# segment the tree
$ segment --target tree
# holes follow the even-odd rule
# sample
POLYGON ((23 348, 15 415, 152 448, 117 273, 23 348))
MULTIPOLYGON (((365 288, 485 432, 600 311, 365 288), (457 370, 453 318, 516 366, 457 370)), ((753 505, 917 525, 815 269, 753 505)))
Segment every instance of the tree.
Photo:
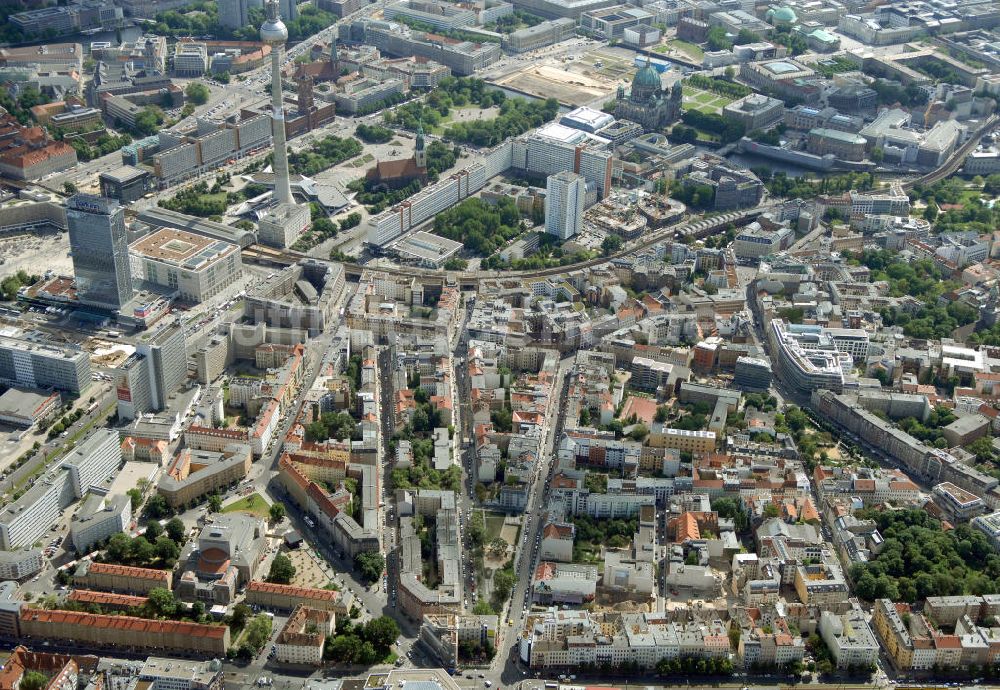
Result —
POLYGON ((351 635, 338 635, 331 638, 326 649, 326 654, 332 661, 346 665, 354 664, 360 656, 361 652, 362 642, 357 636, 351 635))
POLYGON ((134 129, 140 134, 144 136, 149 136, 155 134, 159 129, 163 121, 163 113, 159 108, 151 107, 146 107, 135 116, 135 124, 134 129))
POLYGON ((773 503, 768 503, 763 510, 763 515, 764 519, 778 518, 779 514, 779 510, 777 506, 773 503))
POLYGON ((512 568, 506 568, 496 572, 493 579, 494 591, 494 596, 501 601, 507 599, 510 595, 517 581, 517 577, 512 568))
POLYGON ((311 227, 311 231, 323 237, 331 237, 335 235, 337 231, 337 225, 327 217, 321 217, 313 220, 311 227))
POLYGON ((222 499, 218 494, 214 493, 209 496, 208 503, 208 508, 210 512, 217 512, 221 511, 222 507, 222 499))
POLYGON ((244 636, 244 644, 252 651, 251 656, 255 653, 261 650, 270 638, 272 627, 272 621, 270 617, 261 614, 254 617, 247 626, 244 636))
POLYGON ((136 564, 144 564, 148 563, 154 559, 156 555, 155 547, 145 537, 140 535, 132 540, 128 548, 129 559, 136 564))
POLYGON ((68 195, 72 195, 77 193, 78 189, 76 185, 70 181, 66 181, 63 185, 64 192, 68 195))
POLYGON ((609 234, 603 240, 601 245, 603 256, 609 256, 620 250, 623 245, 623 240, 620 236, 613 234, 609 234))
POLYGON ((924 219, 931 223, 935 221, 938 215, 939 211, 938 207, 933 201, 929 201, 924 211, 923 215, 924 219))
POLYGON ((277 554, 272 561, 267 580, 270 582, 281 584, 290 584, 296 573, 296 569, 289 558, 282 554, 277 554))
POLYGON ((178 544, 166 535, 162 535, 155 541, 155 548, 157 557, 167 564, 173 564, 178 558, 180 550, 178 544))
POLYGON ((197 621, 201 619, 205 614, 205 605, 200 601, 195 601, 190 608, 190 613, 191 617, 197 621))
POLYGON ((42 690, 48 685, 49 681, 47 677, 40 671, 30 670, 23 674, 19 684, 20 690, 42 690))
POLYGON ((649 430, 645 425, 640 423, 634 426, 629 433, 630 438, 635 441, 640 441, 645 438, 649 434, 649 430))
POLYGON ((486 534, 484 517, 481 511, 473 511, 469 524, 469 537, 471 545, 475 548, 484 544, 486 534))
POLYGON ((144 535, 148 541, 153 542, 163 533, 163 528, 158 521, 152 520, 147 523, 144 535))
POLYGON ((884 150, 880 147, 873 147, 871 154, 871 159, 874 163, 879 164, 883 162, 884 158, 884 150))
POLYGON ((137 489, 133 488, 134 489, 130 489, 126 492, 130 499, 131 509, 134 513, 138 509, 142 502, 142 496, 141 492, 137 489))
POLYGON ((148 594, 148 606, 155 616, 173 617, 176 612, 177 603, 173 594, 169 589, 163 588, 152 588, 148 594))
POLYGON ((230 622, 231 626, 240 630, 245 625, 252 611, 250 607, 243 603, 239 603, 234 607, 230 622))
POLYGON ((504 555, 507 551, 508 545, 504 539, 497 537, 490 541, 487 547, 488 551, 495 556, 500 557, 504 555))
POLYGON ((386 654, 400 634, 400 630, 396 622, 392 618, 385 616, 381 616, 371 620, 365 625, 364 632, 364 636, 365 640, 371 643, 375 649, 382 657, 386 654))
POLYGON ((276 502, 271 505, 269 509, 269 514, 271 522, 276 523, 281 521, 285 517, 286 511, 284 505, 276 502))
POLYGON ((355 566, 361 576, 369 583, 379 581, 385 568, 385 560, 381 553, 377 552, 359 552, 355 558, 355 566))
POLYGON ((202 105, 206 103, 210 96, 210 91, 205 85, 199 82, 193 81, 185 88, 185 93, 188 99, 196 105, 202 105))
POLYGON ((106 553, 108 561, 112 563, 121 564, 127 560, 130 540, 126 534, 119 532, 110 537, 106 553))
POLYGON ((473 614, 478 615, 497 615, 496 611, 492 607, 485 599, 479 599, 473 608, 473 614))
POLYGON ((165 498, 158 493, 151 496, 147 501, 145 507, 145 514, 152 519, 160 519, 172 516, 174 512, 167 503, 165 498))
POLYGON ((166 535, 172 540, 179 545, 182 545, 186 540, 186 529, 182 521, 178 518, 174 517, 166 523, 165 528, 166 535))

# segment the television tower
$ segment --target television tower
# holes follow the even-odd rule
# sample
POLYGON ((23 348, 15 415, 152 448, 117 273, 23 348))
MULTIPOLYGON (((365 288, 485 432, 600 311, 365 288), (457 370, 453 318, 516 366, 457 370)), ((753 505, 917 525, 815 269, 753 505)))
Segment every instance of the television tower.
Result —
POLYGON ((275 178, 273 195, 279 204, 294 204, 290 188, 282 99, 281 68, 284 46, 288 38, 288 32, 279 15, 277 0, 266 0, 265 7, 267 18, 260 30, 261 40, 271 47, 271 61, 272 129, 274 153, 272 166, 275 178))

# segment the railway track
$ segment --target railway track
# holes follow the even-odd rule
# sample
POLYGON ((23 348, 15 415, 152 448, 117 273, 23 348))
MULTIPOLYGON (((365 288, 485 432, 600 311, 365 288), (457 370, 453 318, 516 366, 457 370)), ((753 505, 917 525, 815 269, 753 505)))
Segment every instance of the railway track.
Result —
MULTIPOLYGON (((342 262, 349 274, 357 275, 366 270, 384 273, 389 275, 435 281, 450 280, 466 285, 483 281, 503 278, 524 279, 535 279, 564 274, 607 264, 616 259, 626 257, 649 248, 658 243, 681 234, 692 236, 699 239, 714 233, 730 224, 741 225, 757 217, 774 205, 767 204, 751 209, 728 212, 720 215, 658 230, 643 238, 631 246, 613 254, 571 264, 541 269, 475 272, 465 271, 452 272, 403 266, 370 267, 350 262, 342 262)), ((283 259, 290 263, 310 257, 306 254, 291 250, 275 250, 254 245, 243 252, 247 259, 283 259)))

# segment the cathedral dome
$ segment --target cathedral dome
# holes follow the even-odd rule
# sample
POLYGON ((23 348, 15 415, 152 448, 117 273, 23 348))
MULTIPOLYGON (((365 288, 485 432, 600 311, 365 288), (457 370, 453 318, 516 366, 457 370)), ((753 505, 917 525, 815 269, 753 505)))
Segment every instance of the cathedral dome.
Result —
POLYGON ((658 72, 648 63, 638 70, 633 80, 632 85, 633 89, 639 88, 644 90, 649 89, 659 90, 661 87, 661 80, 658 72))

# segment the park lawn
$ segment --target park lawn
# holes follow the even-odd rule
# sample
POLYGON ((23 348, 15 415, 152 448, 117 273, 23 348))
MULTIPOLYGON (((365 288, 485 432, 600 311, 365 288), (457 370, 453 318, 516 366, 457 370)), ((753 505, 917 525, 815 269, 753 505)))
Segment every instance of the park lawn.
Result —
POLYGON ((982 194, 981 190, 973 189, 968 189, 960 193, 960 203, 967 204, 978 200, 981 198, 982 194))
POLYGON ((671 50, 670 46, 664 44, 660 44, 652 48, 652 51, 661 54, 666 54, 671 50))
POLYGON ((231 504, 224 506, 222 510, 223 513, 240 512, 249 513, 265 519, 269 514, 269 505, 259 493, 253 493, 231 504))
POLYGON ((500 537, 502 529, 504 523, 505 515, 500 513, 485 512, 485 516, 486 542, 487 544, 494 539, 500 537))
POLYGON ((702 92, 693 97, 694 101, 701 104, 709 104, 716 99, 715 95, 708 92, 702 92))
POLYGON ((673 39, 668 41, 668 45, 678 50, 687 54, 693 58, 700 61, 704 56, 704 51, 699 46, 680 39, 673 39))

